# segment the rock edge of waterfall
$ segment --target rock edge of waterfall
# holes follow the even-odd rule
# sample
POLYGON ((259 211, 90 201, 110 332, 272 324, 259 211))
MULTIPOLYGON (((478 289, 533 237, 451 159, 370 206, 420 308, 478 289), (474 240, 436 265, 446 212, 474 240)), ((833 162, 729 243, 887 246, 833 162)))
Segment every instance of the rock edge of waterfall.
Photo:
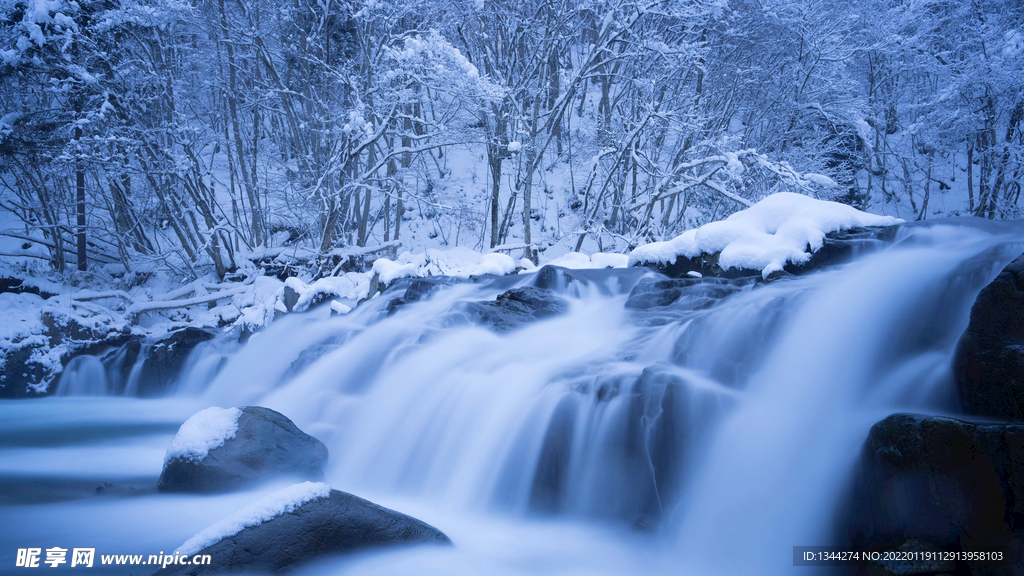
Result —
MULTIPOLYGON (((848 540, 854 547, 881 550, 897 550, 911 542, 948 551, 1000 551, 1008 559, 1000 565, 980 562, 961 562, 956 574, 990 575, 1021 574, 1024 567, 1024 345, 1024 254, 1010 263, 980 292, 971 310, 969 324, 957 345, 953 362, 953 371, 962 408, 968 416, 956 418, 895 413, 874 425, 865 441, 853 481, 848 507, 848 540)), ((857 567, 854 573, 866 576, 953 573, 953 566, 901 566, 899 571, 874 564, 857 567)))
POLYGON ((965 411, 970 414, 1013 420, 1024 420, 1024 254, 1005 267, 991 283, 981 290, 971 310, 970 322, 957 347, 954 362, 954 369, 961 403, 965 411))

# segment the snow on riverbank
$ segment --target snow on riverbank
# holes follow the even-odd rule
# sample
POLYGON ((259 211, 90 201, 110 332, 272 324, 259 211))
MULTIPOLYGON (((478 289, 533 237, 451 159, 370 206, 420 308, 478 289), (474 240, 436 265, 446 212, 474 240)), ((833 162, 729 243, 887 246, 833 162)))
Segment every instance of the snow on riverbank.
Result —
POLYGON ((635 249, 629 256, 629 266, 655 263, 670 264, 680 256, 690 258, 706 254, 720 253, 718 263, 723 269, 761 270, 764 277, 785 267, 788 263, 805 264, 814 252, 821 248, 827 233, 863 226, 887 226, 901 223, 900 219, 866 213, 844 204, 820 200, 794 193, 778 193, 767 197, 747 209, 735 213, 725 219, 692 229, 669 241, 651 243, 635 249))

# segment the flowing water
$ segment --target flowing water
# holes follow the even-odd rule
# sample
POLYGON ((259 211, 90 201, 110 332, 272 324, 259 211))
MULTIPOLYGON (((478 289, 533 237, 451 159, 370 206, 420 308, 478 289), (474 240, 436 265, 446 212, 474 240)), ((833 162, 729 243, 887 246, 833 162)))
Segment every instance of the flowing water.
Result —
POLYGON ((628 295, 650 272, 635 269, 523 275, 443 286, 428 298, 387 312, 392 291, 336 318, 323 309, 284 317, 242 345, 227 338, 198 347, 167 397, 136 399, 138 367, 126 371, 118 351, 72 361, 52 398, 0 402, 0 573, 9 570, 17 547, 97 547, 97 553, 150 554, 169 551, 198 531, 274 487, 218 496, 165 495, 153 491, 164 451, 180 422, 204 406, 261 405, 280 411, 329 446, 329 484, 418 517, 448 533, 455 547, 399 549, 330 560, 303 568, 302 574, 654 574, 735 575, 792 573, 792 546, 829 544, 860 445, 873 423, 896 411, 955 414, 958 405, 949 362, 977 292, 1024 247, 1020 227, 963 220, 905 227, 891 246, 866 243, 855 261, 830 270, 768 284, 728 286, 726 297, 713 297, 714 285, 697 283, 671 306, 643 311, 625 307, 628 295), (540 283, 569 301, 568 313, 503 333, 468 321, 466 302, 491 300, 510 288, 540 283), (137 493, 91 495, 101 481, 144 489, 137 493), (126 383, 110 375, 128 372, 126 383))

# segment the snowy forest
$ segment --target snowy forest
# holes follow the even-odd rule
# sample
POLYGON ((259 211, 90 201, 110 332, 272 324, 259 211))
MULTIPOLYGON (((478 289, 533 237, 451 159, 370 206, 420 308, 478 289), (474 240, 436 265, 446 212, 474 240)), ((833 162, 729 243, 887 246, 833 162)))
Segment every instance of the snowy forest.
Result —
POLYGON ((315 276, 330 275, 347 254, 457 246, 537 261, 570 252, 625 252, 733 213, 778 190, 795 192, 910 221, 963 214, 998 220, 1019 217, 1024 158, 1024 6, 1001 0, 520 0, 288 0, 1 0, 0 13, 0 252, 69 271, 114 264, 124 272, 163 269, 184 280, 232 273, 242 258, 285 247, 315 276))
POLYGON ((1024 576, 1024 0, 0 0, 0 575, 43 566, 54 575, 525 576, 1024 576))

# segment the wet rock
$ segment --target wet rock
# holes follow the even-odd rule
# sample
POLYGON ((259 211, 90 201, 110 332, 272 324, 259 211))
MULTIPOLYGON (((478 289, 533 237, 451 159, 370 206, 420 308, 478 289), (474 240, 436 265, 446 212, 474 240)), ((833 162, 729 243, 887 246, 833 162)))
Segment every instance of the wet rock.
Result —
POLYGON ((451 545, 449 538, 437 529, 421 521, 347 493, 331 490, 328 497, 310 501, 293 510, 241 531, 200 550, 196 554, 209 555, 213 562, 207 566, 170 566, 154 573, 160 576, 195 576, 236 572, 259 573, 282 573, 306 563, 332 556, 397 545, 430 544, 451 545))
POLYGON ((404 285, 406 290, 400 295, 390 300, 386 307, 386 315, 391 315, 407 304, 425 300, 444 287, 457 283, 460 279, 444 276, 410 279, 399 280, 391 289, 399 288, 404 285))
POLYGON ((690 310, 704 309, 726 297, 742 290, 743 286, 753 283, 751 279, 702 278, 688 277, 686 278, 644 278, 633 289, 625 305, 629 309, 645 310, 667 306, 678 302, 680 307, 690 310))
MULTIPOLYGON (((877 227, 861 227, 829 233, 825 238, 822 247, 813 253, 809 261, 803 264, 787 264, 784 270, 785 274, 776 274, 776 278, 788 275, 801 275, 848 262, 861 253, 875 249, 894 240, 899 226, 879 226, 877 227)), ((740 269, 734 268, 724 269, 718 264, 719 252, 691 257, 680 256, 671 264, 655 263, 640 263, 639 265, 655 269, 672 278, 682 278, 694 272, 706 277, 730 278, 761 277, 761 270, 740 269)))
POLYGON ((235 436, 211 451, 200 461, 180 457, 173 458, 165 463, 157 485, 158 490, 168 492, 218 492, 236 489, 278 476, 289 476, 302 479, 317 480, 323 477, 323 466, 329 454, 323 443, 302 431, 289 419, 276 411, 256 406, 242 407, 235 436))
MULTIPOLYGON (((889 550, 910 540, 920 540, 947 550, 1004 550, 1018 566, 1024 565, 1024 430, 1024 424, 976 424, 950 418, 897 414, 877 423, 871 430, 864 446, 852 494, 850 540, 859 548, 867 547, 879 550, 889 550)), ((994 571, 970 564, 974 574, 1009 574, 1014 572, 994 571)))
POLYGON ((565 291, 570 285, 574 284, 585 286, 590 284, 585 272, 578 271, 549 265, 545 265, 538 270, 535 276, 533 283, 535 287, 544 290, 565 291))
POLYGON ((139 495, 145 493, 145 491, 132 487, 119 486, 111 484, 107 482, 104 482, 95 489, 95 495, 117 495, 126 496, 139 495))
POLYGON ((568 309, 568 303, 550 291, 531 287, 521 287, 512 289, 500 294, 494 302, 476 302, 467 304, 464 310, 472 320, 500 332, 509 331, 535 321, 556 316, 565 313, 568 309))
POLYGON ((954 368, 960 400, 965 411, 972 414, 1024 421, 1024 255, 1012 262, 987 286, 980 292, 972 308, 969 326, 959 341, 954 360, 954 368))
MULTIPOLYGON (((139 376, 138 396, 150 397, 164 394, 169 386, 180 374, 190 353, 200 344, 216 337, 214 332, 188 326, 155 341, 145 352, 139 376)), ((135 350, 128 353, 137 357, 140 351, 135 350)))

